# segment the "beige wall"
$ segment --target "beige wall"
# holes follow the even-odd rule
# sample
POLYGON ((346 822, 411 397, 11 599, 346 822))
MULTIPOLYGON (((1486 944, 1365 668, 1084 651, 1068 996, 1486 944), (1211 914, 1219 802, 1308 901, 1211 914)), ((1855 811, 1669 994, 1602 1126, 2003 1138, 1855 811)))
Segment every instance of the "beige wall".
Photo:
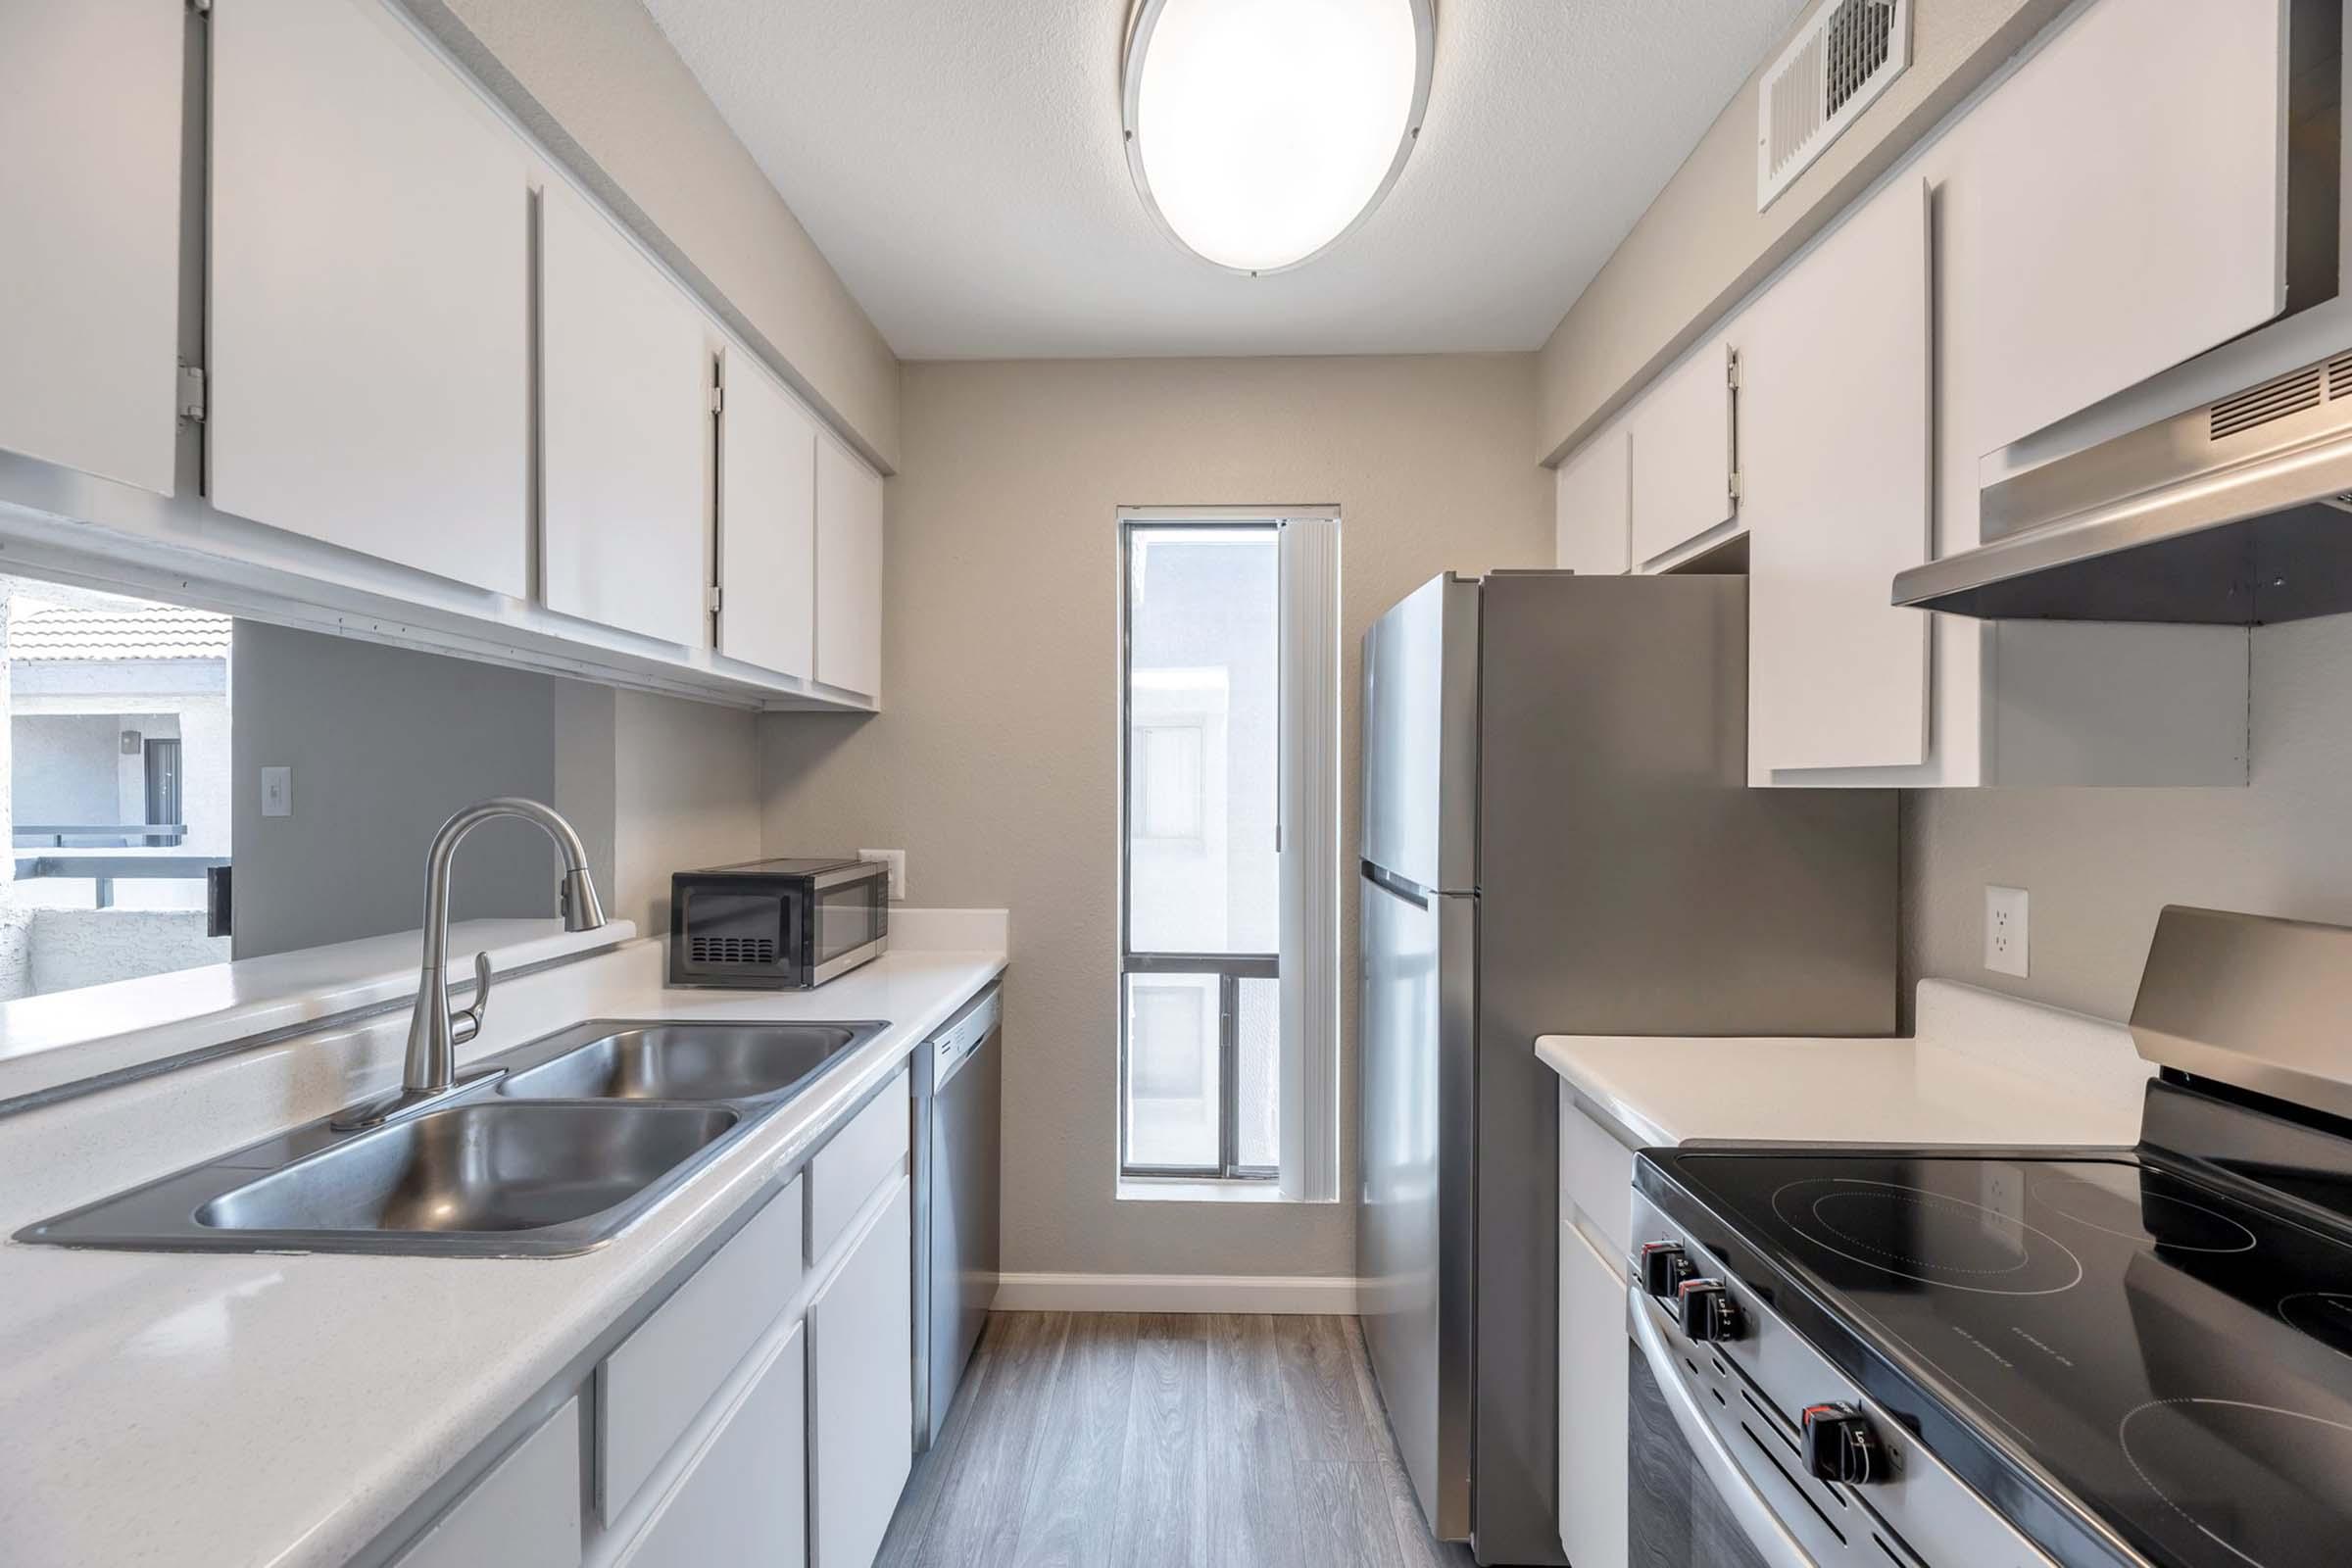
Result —
MULTIPOLYGON (((1530 462, 1535 399, 1530 356, 1309 360, 1059 362, 908 365, 904 383, 906 468, 890 485, 885 664, 888 705, 881 716, 770 715, 762 720, 767 852, 905 846, 914 905, 1008 906, 1015 954, 1007 991, 1005 1265, 1009 1271, 1343 1275, 1352 1273, 1352 1205, 1115 1203, 1116 510, 1121 505, 1337 503, 1343 509, 1344 775, 1356 776, 1355 646, 1362 628, 1394 600, 1435 572, 1549 563, 1549 477, 1530 462)), ((1345 844, 1355 842, 1354 799, 1346 792, 1345 844)), ((1348 899, 1345 949, 1352 955, 1354 904, 1348 899)), ((1351 1042, 1354 977, 1345 983, 1351 1042)), ((1352 1046, 1345 1085, 1352 1123, 1352 1046)))
POLYGON ((874 461, 891 469, 899 461, 898 365, 888 346, 638 0, 400 0, 667 262, 698 286, 728 320, 874 461))
POLYGON ((558 680, 555 684, 555 804, 581 834, 609 914, 635 921, 644 937, 666 936, 671 872, 755 858, 760 853, 761 825, 757 716, 751 712, 670 697, 558 680))
POLYGON ((1906 891, 1909 971, 1971 981, 2114 1018, 2128 1014, 2158 910, 2169 902, 2352 924, 2352 616, 2263 628, 2252 635, 2252 781, 2243 789, 2171 790, 2080 789, 1922 792, 1907 799, 1906 891), (2024 887, 2031 893, 2030 978, 2016 981, 1981 969, 1983 887, 1988 883, 2024 887))
POLYGON ((1912 63, 1906 72, 1765 214, 1754 209, 1758 79, 1767 56, 1566 315, 1540 353, 1537 452, 1547 462, 1564 454, 1844 209, 1847 204, 2061 10, 2065 0, 1913 0, 1912 63))

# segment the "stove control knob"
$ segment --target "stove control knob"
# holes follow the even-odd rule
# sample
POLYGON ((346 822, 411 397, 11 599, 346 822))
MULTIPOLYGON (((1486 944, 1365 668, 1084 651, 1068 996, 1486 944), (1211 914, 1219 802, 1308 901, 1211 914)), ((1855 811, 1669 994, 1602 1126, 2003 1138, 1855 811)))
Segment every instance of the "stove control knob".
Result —
POLYGON ((1680 1326, 1687 1338, 1698 1343, 1717 1343, 1740 1338, 1743 1325, 1742 1313, 1721 1280, 1703 1278, 1685 1279, 1676 1290, 1680 1326))
POLYGON ((1683 1282, 1691 1276, 1693 1270, 1681 1244, 1673 1242, 1648 1242, 1642 1245, 1640 1256, 1642 1287, 1653 1298, 1672 1299, 1683 1282))
POLYGON ((1808 1407, 1802 1411, 1803 1455, 1807 1470, 1817 1479, 1860 1487, 1885 1479, 1887 1467, 1886 1452, 1866 1416, 1847 1404, 1828 1403, 1808 1407))

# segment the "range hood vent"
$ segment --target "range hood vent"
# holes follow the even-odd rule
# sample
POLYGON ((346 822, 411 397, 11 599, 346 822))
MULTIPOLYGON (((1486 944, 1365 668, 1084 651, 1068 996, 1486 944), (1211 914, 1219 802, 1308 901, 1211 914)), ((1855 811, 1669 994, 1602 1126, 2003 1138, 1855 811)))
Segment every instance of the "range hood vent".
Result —
POLYGON ((1984 617, 2259 625, 2352 611, 2352 352, 2346 352, 2004 480, 1982 492, 1983 547, 1903 571, 1894 581, 1894 603, 1984 617))

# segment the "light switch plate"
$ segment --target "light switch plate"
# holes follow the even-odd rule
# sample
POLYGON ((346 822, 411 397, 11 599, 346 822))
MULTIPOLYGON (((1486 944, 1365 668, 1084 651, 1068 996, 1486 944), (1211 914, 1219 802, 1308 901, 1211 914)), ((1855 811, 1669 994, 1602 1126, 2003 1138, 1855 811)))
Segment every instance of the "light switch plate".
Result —
POLYGON ((1989 971, 2022 978, 2029 975, 2029 894, 2025 889, 1987 885, 1985 889, 1984 952, 1984 967, 1989 971))
POLYGON ((857 853, 858 859, 881 862, 889 866, 888 897, 895 902, 905 901, 906 895, 906 852, 902 849, 858 849, 857 853))
POLYGON ((291 792, 291 766, 266 766, 261 769, 262 805, 261 808, 263 817, 290 817, 293 813, 291 792))

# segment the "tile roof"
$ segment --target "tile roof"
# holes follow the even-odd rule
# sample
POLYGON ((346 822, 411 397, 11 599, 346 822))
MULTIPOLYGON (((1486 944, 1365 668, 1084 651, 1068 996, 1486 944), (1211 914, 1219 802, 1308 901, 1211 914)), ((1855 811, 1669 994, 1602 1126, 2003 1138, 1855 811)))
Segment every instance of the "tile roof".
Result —
POLYGON ((13 618, 7 626, 6 657, 18 662, 221 660, 229 655, 231 617, 178 607, 157 606, 140 609, 105 610, 55 607, 13 618))

